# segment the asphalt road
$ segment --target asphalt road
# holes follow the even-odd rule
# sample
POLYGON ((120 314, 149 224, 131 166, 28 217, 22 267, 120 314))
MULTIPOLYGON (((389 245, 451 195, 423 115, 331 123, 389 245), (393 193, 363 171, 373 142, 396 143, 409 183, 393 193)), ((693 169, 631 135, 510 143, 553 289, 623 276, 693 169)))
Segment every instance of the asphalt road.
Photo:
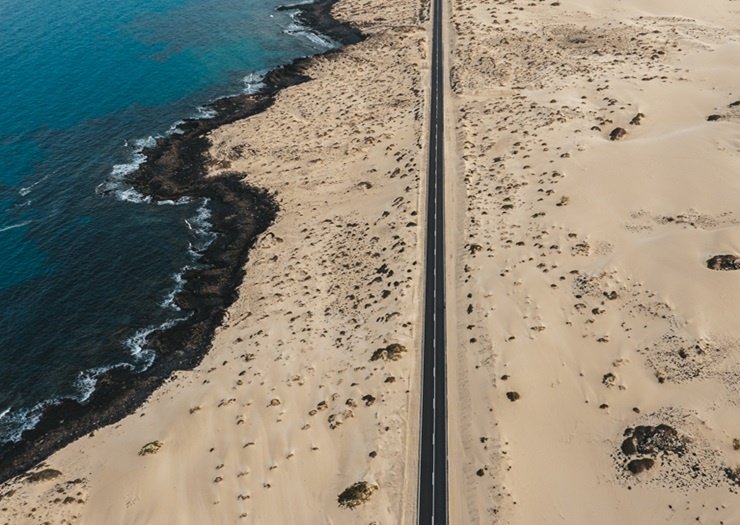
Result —
POLYGON ((431 103, 429 147, 429 158, 426 248, 425 302, 423 339, 420 452, 419 460, 418 524, 446 524, 448 520, 447 473, 446 369, 445 364, 446 341, 445 316, 444 225, 444 122, 443 99, 444 94, 442 40, 442 0, 433 0, 433 30, 431 76, 431 103))

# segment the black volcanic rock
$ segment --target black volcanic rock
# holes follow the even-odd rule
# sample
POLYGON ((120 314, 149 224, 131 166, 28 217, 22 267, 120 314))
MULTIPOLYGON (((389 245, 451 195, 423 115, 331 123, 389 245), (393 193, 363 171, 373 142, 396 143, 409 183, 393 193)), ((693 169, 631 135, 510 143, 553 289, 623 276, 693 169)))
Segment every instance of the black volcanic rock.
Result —
POLYGON ((652 458, 643 458, 639 459, 633 460, 628 463, 627 468, 632 474, 637 475, 645 471, 650 469, 654 466, 655 462, 652 458))
MULTIPOLYGON (((268 73, 264 79, 265 86, 258 94, 244 94, 218 99, 209 105, 216 115, 212 118, 187 120, 177 128, 181 132, 158 138, 156 145, 143 151, 146 161, 126 180, 136 189, 155 201, 208 198, 213 229, 219 235, 201 255, 198 267, 188 270, 184 276, 186 283, 174 302, 189 318, 173 326, 153 333, 147 344, 158 356, 148 369, 137 373, 121 368, 114 368, 99 377, 95 391, 84 404, 72 399, 65 399, 47 408, 36 426, 24 432, 20 441, 0 444, 0 482, 26 471, 72 441, 100 427, 114 423, 135 411, 174 371, 194 368, 209 350, 215 329, 221 324, 226 310, 234 301, 245 275, 244 268, 248 254, 257 237, 271 225, 277 213, 277 203, 269 192, 244 184, 244 174, 228 173, 215 177, 206 177, 211 161, 208 152, 210 147, 209 132, 221 126, 260 113, 271 106, 279 90, 311 80, 304 72, 313 59, 309 57, 297 59, 268 73)), ((365 39, 360 30, 349 24, 339 22, 331 16, 331 8, 338 0, 317 0, 313 3, 294 6, 302 23, 344 45, 353 44, 365 39)))
POLYGON ((706 261, 707 268, 718 271, 727 271, 740 270, 740 257, 733 255, 725 254, 727 255, 717 255, 712 257, 706 261))
POLYGON ((610 132, 609 137, 610 140, 613 141, 621 140, 622 138, 626 136, 627 133, 625 129, 620 127, 617 127, 610 132))

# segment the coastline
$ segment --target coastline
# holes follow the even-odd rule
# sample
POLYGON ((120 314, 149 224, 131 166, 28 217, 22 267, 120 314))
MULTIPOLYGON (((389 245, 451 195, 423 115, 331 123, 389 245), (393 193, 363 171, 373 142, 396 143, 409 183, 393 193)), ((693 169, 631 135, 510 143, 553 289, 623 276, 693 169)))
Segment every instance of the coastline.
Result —
POLYGON ((429 1, 405 0, 391 4, 373 0, 343 0, 330 7, 332 16, 359 29, 367 38, 342 50, 299 61, 301 77, 311 78, 276 92, 266 110, 205 132, 208 147, 205 177, 217 180, 225 175, 269 194, 280 210, 268 233, 259 236, 241 270, 247 274, 201 362, 194 368, 175 372, 139 406, 121 420, 79 437, 25 473, 0 485, 0 521, 12 523, 284 523, 313 525, 322 522, 411 523, 414 519, 416 487, 421 288, 425 158, 423 137, 426 126, 429 1), (360 481, 373 488, 371 498, 359 507, 348 508, 338 496, 360 481), (372 359, 390 345, 407 349, 392 359, 372 359))
POLYGON ((329 37, 342 46, 313 56, 297 58, 268 72, 258 93, 226 96, 208 104, 205 108, 216 113, 212 118, 188 118, 178 127, 182 132, 158 138, 155 146, 146 148, 141 152, 147 159, 126 179, 134 188, 155 202, 185 198, 208 198, 213 230, 218 235, 203 253, 197 269, 189 269, 183 274, 186 283, 173 301, 189 317, 168 328, 156 330, 147 341, 147 347, 156 351, 156 358, 146 370, 134 372, 126 368, 115 367, 98 376, 94 392, 82 403, 73 399, 65 399, 46 408, 37 424, 24 431, 19 442, 8 442, 0 446, 0 483, 20 475, 76 439, 122 419, 137 409, 176 371, 191 369, 199 364, 210 348, 216 330, 221 324, 228 308, 236 299, 245 275, 244 266, 256 239, 270 227, 278 212, 277 203, 268 191, 244 183, 239 173, 230 173, 215 178, 206 176, 209 167, 207 134, 220 127, 265 111, 281 90, 310 80, 303 72, 316 57, 337 52, 364 39, 364 35, 349 23, 341 22, 331 17, 331 8, 339 0, 317 0, 311 3, 280 6, 278 10, 296 10, 298 20, 310 30, 329 37))
MULTIPOLYGON (((453 0, 449 5, 447 160, 449 281, 447 345, 450 521, 464 523, 734 523, 740 515, 740 356, 735 308, 740 233, 737 206, 739 83, 740 20, 732 1, 706 6, 683 0, 646 6, 643 0, 566 0, 548 3, 453 0)), ((257 238, 241 271, 246 274, 198 366, 174 374, 125 419, 82 437, 0 488, 0 523, 290 523, 415 523, 421 313, 425 156, 429 50, 425 3, 343 0, 333 6, 336 20, 351 20, 369 37, 355 46, 300 62, 301 80, 276 93, 265 110, 203 132, 202 177, 260 189, 280 211, 267 233, 257 238), (365 487, 354 501, 351 488, 365 487)))

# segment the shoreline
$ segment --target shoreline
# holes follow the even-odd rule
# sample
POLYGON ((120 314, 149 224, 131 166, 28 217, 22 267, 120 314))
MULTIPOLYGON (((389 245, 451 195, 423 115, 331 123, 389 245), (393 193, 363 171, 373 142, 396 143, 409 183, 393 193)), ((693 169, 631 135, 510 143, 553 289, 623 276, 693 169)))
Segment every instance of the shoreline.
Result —
POLYGON ((226 311, 236 299, 245 275, 244 265, 256 240, 274 221, 278 211, 277 203, 267 191, 244 183, 238 171, 208 178, 210 141, 207 134, 220 127, 260 113, 270 107, 280 90, 311 80, 303 73, 315 57, 336 53, 348 46, 362 41, 365 37, 354 25, 333 19, 330 9, 338 0, 318 0, 314 3, 282 6, 278 10, 297 10, 297 19, 309 29, 329 37, 342 46, 316 55, 298 58, 267 73, 263 79, 264 87, 257 94, 242 94, 220 98, 205 107, 216 112, 215 117, 204 119, 187 119, 180 127, 182 132, 157 139, 156 146, 142 150, 147 159, 127 180, 135 189, 151 198, 154 202, 182 198, 209 198, 214 232, 219 234, 199 259, 204 267, 184 272, 185 284, 173 301, 189 317, 173 326, 153 333, 146 346, 156 351, 157 357, 149 368, 139 373, 115 367, 98 377, 95 390, 83 404, 70 398, 46 408, 37 424, 23 433, 20 440, 0 445, 0 482, 24 473, 76 439, 122 419, 136 410, 176 371, 191 369, 197 366, 210 349, 216 329, 221 325, 226 311))

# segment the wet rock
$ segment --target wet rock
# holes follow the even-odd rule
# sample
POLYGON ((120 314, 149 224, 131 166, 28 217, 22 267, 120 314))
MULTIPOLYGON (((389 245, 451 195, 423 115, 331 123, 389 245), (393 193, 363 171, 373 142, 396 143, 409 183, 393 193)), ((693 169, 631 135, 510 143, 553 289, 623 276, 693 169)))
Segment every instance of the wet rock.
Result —
POLYGON ((654 466, 655 462, 652 458, 643 458, 639 459, 633 460, 628 463, 627 468, 632 474, 637 475, 645 471, 650 469, 654 466))
POLYGON ((622 138, 626 136, 627 132, 624 128, 618 127, 616 128, 610 132, 609 137, 610 140, 613 141, 621 140, 622 138))
POLYGON ((733 255, 716 255, 706 261, 707 268, 718 271, 729 271, 740 270, 740 257, 733 255))
POLYGON ((377 486, 364 481, 360 481, 347 488, 338 495, 338 503, 340 507, 352 509, 368 501, 378 487, 377 486))
POLYGON ((380 359, 387 361, 395 361, 401 358, 403 353, 405 353, 407 350, 402 344, 392 343, 385 347, 377 349, 372 355, 370 359, 372 361, 376 361, 380 359))

